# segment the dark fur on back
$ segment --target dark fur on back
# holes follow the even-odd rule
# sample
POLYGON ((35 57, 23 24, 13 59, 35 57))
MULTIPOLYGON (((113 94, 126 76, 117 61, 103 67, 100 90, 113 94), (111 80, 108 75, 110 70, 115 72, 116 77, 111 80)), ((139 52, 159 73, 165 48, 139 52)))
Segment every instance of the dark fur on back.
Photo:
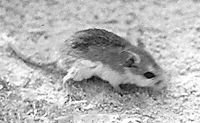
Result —
POLYGON ((88 49, 88 47, 94 46, 98 47, 107 48, 114 48, 119 47, 123 48, 128 45, 132 45, 130 43, 125 40, 125 39, 120 37, 116 35, 111 32, 101 29, 97 29, 93 28, 95 29, 89 29, 81 31, 76 32, 72 37, 73 37, 75 42, 72 43, 72 47, 74 48, 78 48, 80 50, 84 50, 88 49))
MULTIPOLYGON (((65 55, 70 55, 79 58, 91 59, 90 60, 95 62, 99 61, 110 66, 112 68, 119 71, 124 71, 120 68, 119 64, 124 62, 124 59, 129 56, 118 56, 120 55, 119 53, 125 48, 129 46, 132 46, 130 42, 129 42, 123 38, 111 32, 101 29, 86 29, 88 30, 79 31, 77 32, 73 35, 67 40, 66 40, 63 51, 67 53, 69 53, 65 55)), ((61 53, 64 54, 66 53, 61 53)))

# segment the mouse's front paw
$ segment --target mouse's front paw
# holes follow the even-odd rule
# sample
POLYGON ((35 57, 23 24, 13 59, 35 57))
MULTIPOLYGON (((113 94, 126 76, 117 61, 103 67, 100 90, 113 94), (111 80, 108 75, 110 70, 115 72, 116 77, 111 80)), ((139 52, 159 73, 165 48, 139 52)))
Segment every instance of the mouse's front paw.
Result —
POLYGON ((122 88, 118 85, 112 85, 113 87, 117 92, 118 93, 122 96, 128 94, 128 92, 123 90, 124 89, 120 89, 122 88))

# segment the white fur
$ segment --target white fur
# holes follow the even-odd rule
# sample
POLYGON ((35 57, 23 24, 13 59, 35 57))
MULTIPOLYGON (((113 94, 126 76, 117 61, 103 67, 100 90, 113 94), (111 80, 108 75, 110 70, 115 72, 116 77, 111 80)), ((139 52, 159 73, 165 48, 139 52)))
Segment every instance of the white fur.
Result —
POLYGON ((163 80, 163 78, 162 76, 155 79, 147 79, 142 76, 144 75, 136 75, 131 72, 131 71, 126 69, 124 73, 121 73, 111 69, 108 65, 104 65, 100 62, 92 62, 88 60, 79 59, 74 63, 73 67, 72 67, 68 70, 68 74, 63 78, 64 83, 65 82, 69 79, 72 79, 76 81, 82 81, 83 79, 87 79, 93 76, 95 76, 99 77, 104 80, 108 81, 114 88, 118 88, 119 84, 123 84, 128 83, 135 84, 142 87, 150 87, 154 86, 157 81, 162 80, 163 80))

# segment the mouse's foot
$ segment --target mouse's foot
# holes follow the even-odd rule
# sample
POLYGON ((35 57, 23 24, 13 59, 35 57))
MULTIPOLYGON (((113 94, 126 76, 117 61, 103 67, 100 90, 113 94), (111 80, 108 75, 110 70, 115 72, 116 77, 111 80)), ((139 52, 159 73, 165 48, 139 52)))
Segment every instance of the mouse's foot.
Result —
POLYGON ((73 82, 72 78, 70 78, 66 75, 63 79, 62 88, 65 93, 66 95, 67 93, 67 103, 70 104, 72 104, 70 103, 77 100, 73 93, 72 92, 71 88, 72 84, 74 81, 73 82))
POLYGON ((66 101, 70 104, 73 102, 79 100, 70 92, 67 96, 68 100, 66 101))

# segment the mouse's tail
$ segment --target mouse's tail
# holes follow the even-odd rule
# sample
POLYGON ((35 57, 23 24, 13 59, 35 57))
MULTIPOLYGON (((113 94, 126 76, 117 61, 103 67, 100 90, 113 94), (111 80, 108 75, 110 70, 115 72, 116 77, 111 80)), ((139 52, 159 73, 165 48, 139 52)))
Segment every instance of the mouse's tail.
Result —
POLYGON ((16 41, 12 38, 8 37, 6 34, 2 34, 1 38, 2 37, 6 42, 7 40, 7 46, 11 51, 15 53, 17 57, 20 57, 18 58, 24 61, 24 62, 37 67, 42 68, 54 69, 56 67, 57 59, 56 59, 53 61, 46 62, 39 60, 35 58, 36 54, 36 52, 33 53, 29 55, 23 54, 24 53, 20 51, 15 44, 16 41))

